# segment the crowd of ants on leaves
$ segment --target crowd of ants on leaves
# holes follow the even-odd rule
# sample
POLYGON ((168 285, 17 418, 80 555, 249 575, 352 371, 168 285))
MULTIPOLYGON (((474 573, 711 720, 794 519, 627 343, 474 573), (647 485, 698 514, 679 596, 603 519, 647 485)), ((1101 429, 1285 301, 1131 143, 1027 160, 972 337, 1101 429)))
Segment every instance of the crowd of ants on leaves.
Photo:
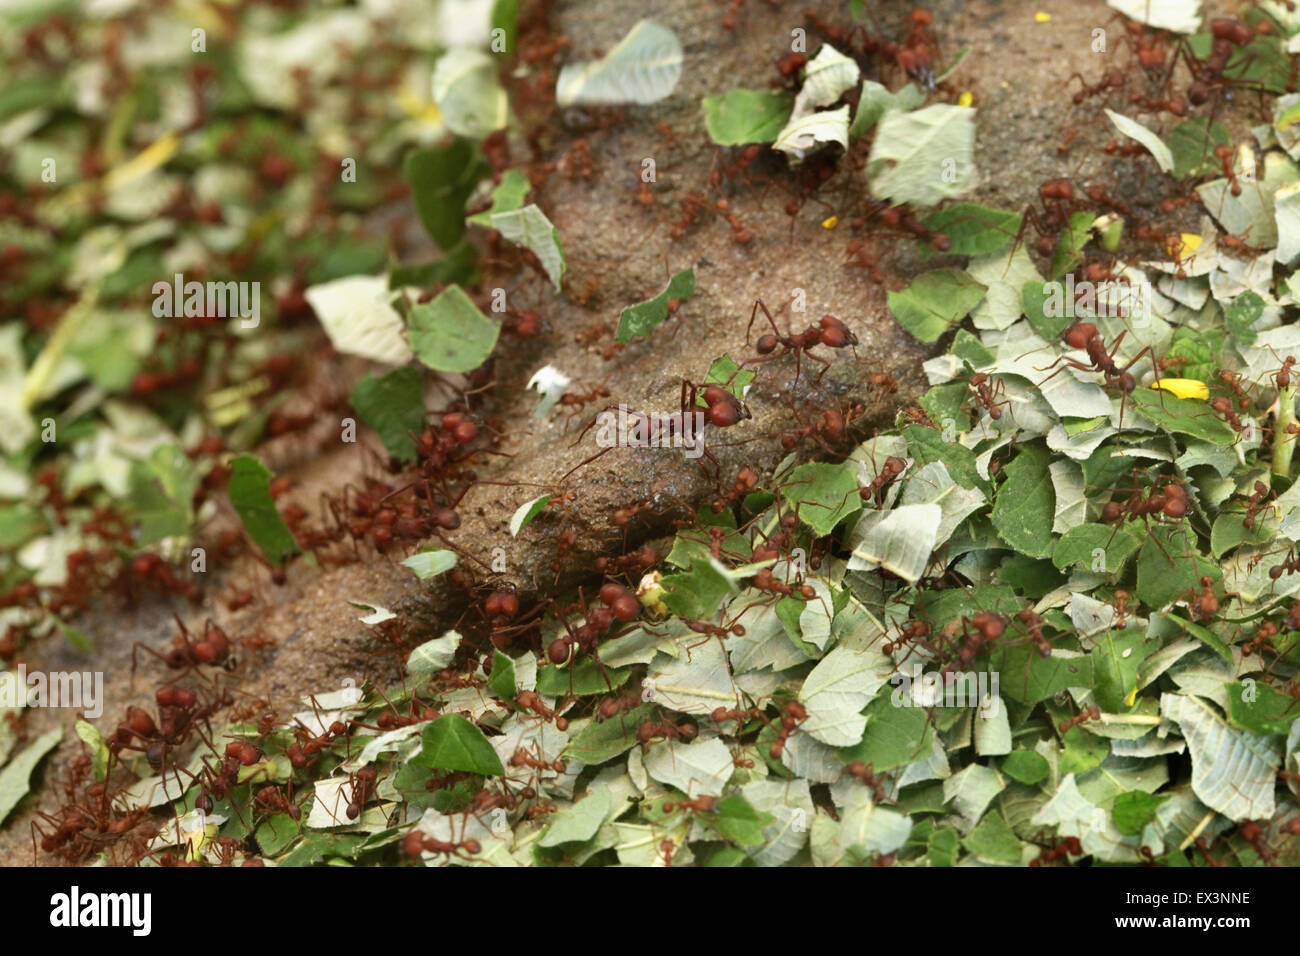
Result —
MULTIPOLYGON (((444 576, 447 587, 464 597, 456 628, 466 637, 454 663, 434 678, 444 686, 479 686, 476 664, 490 671, 492 650, 531 649, 558 666, 589 657, 603 673, 598 649, 626 627, 656 623, 636 593, 639 580, 665 560, 654 544, 594 559, 598 601, 529 600, 451 538, 462 522, 457 508, 486 455, 501 454, 504 423, 475 416, 473 386, 455 406, 442 411, 415 439, 418 465, 384 462, 387 474, 321 497, 319 521, 294 501, 279 510, 301 548, 325 565, 400 552, 433 538, 467 560, 444 576), (546 642, 542 623, 549 611, 561 634, 546 642)), ((148 809, 125 807, 122 777, 113 773, 123 754, 141 756, 153 771, 199 787, 195 808, 208 811, 247 787, 252 817, 303 816, 293 784, 247 784, 247 771, 278 752, 300 773, 361 731, 378 732, 437 719, 438 711, 413 694, 405 711, 391 705, 370 726, 354 718, 334 720, 321 733, 282 720, 265 700, 241 701, 227 680, 238 671, 237 646, 254 653, 272 643, 260 635, 234 640, 210 618, 194 636, 177 617, 179 630, 166 654, 138 645, 176 675, 155 687, 156 712, 132 705, 109 738, 108 779, 93 781, 89 752, 66 767, 62 808, 33 822, 33 841, 43 852, 78 862, 119 844, 125 858, 183 865, 182 854, 147 850, 158 826, 148 809), (256 728, 245 737, 224 742, 213 739, 211 719, 225 710, 256 728), (197 738, 214 754, 189 781, 178 760, 197 738)), ((1122 34, 1133 61, 1076 92, 1074 104, 1125 97, 1140 112, 1183 116, 1210 103, 1210 119, 1235 94, 1259 88, 1236 78, 1235 57, 1272 24, 1223 19, 1211 22, 1213 45, 1203 59, 1183 39, 1127 21, 1122 34), (1185 88, 1174 88, 1179 63, 1189 76, 1185 88)), ((129 554, 133 535, 125 517, 103 505, 80 530, 102 544, 67 555, 67 585, 43 590, 23 581, 0 596, 1 607, 38 607, 66 618, 86 609, 92 594, 108 592, 131 604, 147 592, 203 603, 204 589, 154 553, 129 554)), ((812 537, 795 511, 781 514, 782 487, 763 491, 759 470, 745 464, 726 488, 717 459, 706 451, 718 491, 709 508, 740 518, 735 529, 703 524, 688 503, 660 498, 617 510, 609 520, 627 531, 646 516, 666 519, 680 534, 698 530, 713 557, 728 561, 731 535, 748 535, 754 562, 776 561, 804 548, 814 571, 838 542, 812 537), (778 511, 776 527, 761 528, 756 520, 771 505, 778 511)), ((938 626, 915 612, 883 646, 886 653, 923 651, 946 673, 977 666, 997 647, 1026 645, 1045 658, 1063 636, 1031 609, 1010 615, 984 609, 938 626)), ((925 226, 912 209, 844 195, 839 209, 825 201, 839 163, 816 156, 801 168, 785 210, 793 219, 810 199, 828 208, 856 234, 911 237, 944 252, 950 237, 925 226)), ((931 14, 918 8, 901 43, 883 41, 861 26, 848 30, 806 15, 813 30, 865 65, 899 71, 933 89, 954 93, 934 77, 941 62, 931 14)), ((1136 238, 1176 250, 1171 235, 1139 220, 1134 209, 1097 186, 1081 189, 1061 178, 1040 186, 1041 208, 1027 207, 1016 243, 1031 224, 1040 237, 1035 251, 1050 255, 1075 210, 1114 211, 1136 222, 1136 238)), ((709 212, 721 213, 741 246, 755 238, 724 196, 740 183, 791 188, 758 172, 773 160, 763 146, 717 154, 708 182, 713 197, 694 190, 683 200, 670 234, 678 241, 709 212)), ((1118 526, 1188 523, 1195 507, 1178 478, 1150 473, 1112 491, 1101 520, 1118 526)), ((742 369, 793 356, 797 379, 804 359, 829 366, 819 349, 850 349, 858 340, 843 322, 830 314, 801 331, 782 331, 765 305, 757 302, 746 336, 761 312, 768 324, 742 369)), ((741 709, 717 708, 711 715, 741 750, 761 738, 775 767, 808 712, 796 699, 741 709)), ((1105 387, 1127 397, 1137 386, 1131 369, 1143 353, 1121 367, 1115 357, 1123 334, 1108 343, 1095 324, 1081 320, 1062 332, 1061 340, 1087 358, 1062 357, 1056 365, 1102 374, 1105 387)), ((521 691, 509 705, 563 729, 574 714, 615 721, 645 704, 639 691, 620 695, 594 701, 568 694, 550 708, 536 692, 521 691)), ((842 456, 851 444, 858 410, 794 409, 801 424, 779 435, 782 448, 794 450, 810 439, 825 453, 842 456)), ((723 382, 682 382, 681 413, 701 412, 712 430, 727 430, 750 417, 744 401, 723 382)), ((544 82, 566 38, 541 40, 536 21, 521 22, 520 57, 539 69, 528 82, 534 101, 544 101, 554 82, 544 82)), ((479 789, 466 808, 475 815, 499 809, 537 814, 551 810, 529 785, 516 789, 479 789)), ((1224 370, 1210 409, 1238 432, 1254 398, 1235 373, 1224 370)), ((196 378, 199 348, 168 371, 141 371, 131 387, 145 401, 196 378)), ((747 581, 769 603, 818 599, 808 582, 763 568, 747 581)), ((653 705, 634 730, 638 742, 694 738, 699 727, 653 705)), ((557 163, 528 166, 534 186, 558 170, 571 179, 597 175, 588 145, 579 139, 557 163)), ((413 829, 400 844, 402 854, 472 857, 482 849, 476 840, 440 841, 413 829)), ((1280 660, 1279 635, 1300 630, 1300 603, 1281 622, 1263 621, 1244 649, 1280 660)), ((865 507, 879 507, 908 466, 891 456, 859 492, 865 507)), ((400 615, 373 627, 382 652, 404 657, 417 643, 400 615)), ((996 420, 1007 406, 992 375, 970 376, 971 405, 996 420)), ((379 783, 376 770, 364 766, 350 774, 346 816, 356 820, 379 783)), ((523 340, 546 333, 547 325, 537 310, 508 311, 504 331, 523 340)), ((254 369, 274 390, 291 382, 299 363, 280 355, 254 369)), ((68 523, 58 472, 49 467, 35 476, 60 524, 68 523)), ((272 438, 303 430, 323 409, 299 415, 272 412, 265 428, 272 438)), ((1208 621, 1220 608, 1210 578, 1186 595, 1195 618, 1208 621)), ((185 336, 221 334, 218 321, 199 318, 160 331, 160 346, 185 336)), ((888 803, 888 775, 858 761, 844 771, 888 803)), ((744 635, 736 615, 723 622, 684 620, 705 641, 744 635)), ((1266 821, 1242 821, 1237 831, 1265 860, 1273 858, 1266 821)), ((239 531, 226 531, 208 549, 217 567, 227 563, 244 547, 239 531)), ((1034 866, 1078 857, 1083 847, 1073 837, 1045 846, 1034 866)), ((571 525, 557 533, 552 568, 559 577, 580 537, 571 525)), ((283 322, 310 318, 300 281, 278 305, 283 322)), ((853 238, 846 261, 881 279, 875 256, 865 239, 853 238)), ((195 507, 222 491, 229 469, 216 463, 195 492, 195 507)), ((1273 491, 1260 481, 1242 507, 1244 529, 1250 530, 1273 491)), ((716 800, 706 797, 665 801, 664 812, 716 813, 716 800)), ((504 137, 489 137, 483 150, 498 175, 512 163, 504 137)), ((563 764, 519 750, 511 767, 562 772, 563 764)), ((778 84, 792 84, 807 58, 793 53, 777 63, 778 84)), ((541 265, 492 237, 489 260, 541 265)), ((574 413, 611 393, 603 384, 562 401, 574 413)), ((22 647, 23 628, 12 624, 0 641, 0 656, 12 660, 22 647)), ((235 588, 223 600, 232 613, 255 601, 254 588, 235 588)), ((1300 570, 1300 557, 1291 552, 1268 572, 1273 582, 1300 570)), ((213 434, 190 452, 198 460, 219 457, 223 441, 213 434)), ((1093 707, 1059 724, 1060 734, 1103 717, 1093 707)), ((1209 150, 1239 193, 1229 147, 1209 150)), ((574 495, 560 487, 549 508, 563 522, 574 495)), ((1294 357, 1286 356, 1272 376, 1278 388, 1289 387, 1294 357)), ((1193 199, 1191 191, 1159 201, 1160 213, 1171 213, 1193 199)), ((463 783, 468 774, 434 774, 429 790, 463 783)), ((1086 261, 1081 269, 1092 280, 1110 276, 1110 265, 1086 261)), ((961 584, 945 574, 919 582, 938 592, 961 584)), ((903 412, 912 423, 936 427, 925 411, 914 405, 903 412)), ((293 490, 293 479, 281 476, 271 484, 276 500, 293 490)), ((651 209, 657 196, 643 181, 634 201, 651 209)), ((220 856, 231 861, 245 841, 221 840, 220 856)), ((889 394, 898 384, 882 372, 868 382, 889 394)), ((1137 150, 1111 140, 1104 153, 1131 157, 1137 150)), ((1129 595, 1117 589, 1113 599, 1121 623, 1129 595)), ((593 328, 578 337, 592 345, 610 330, 593 328)), ((278 586, 288 579, 284 566, 273 566, 268 577, 278 586)), ((732 0, 726 17, 733 28, 743 0, 732 0)), ((1082 134, 1072 127, 1061 145, 1063 155, 1082 134)), ((529 141, 540 152, 546 135, 538 124, 529 141)), ((1201 839, 1195 846, 1211 866, 1213 848, 1201 839)), ((660 125, 667 150, 677 143, 672 128, 660 125)), ((1300 702, 1300 680, 1282 688, 1300 702)), ((1178 360, 1154 361, 1157 374, 1178 360)), ((1224 245, 1249 255, 1245 243, 1224 245)))

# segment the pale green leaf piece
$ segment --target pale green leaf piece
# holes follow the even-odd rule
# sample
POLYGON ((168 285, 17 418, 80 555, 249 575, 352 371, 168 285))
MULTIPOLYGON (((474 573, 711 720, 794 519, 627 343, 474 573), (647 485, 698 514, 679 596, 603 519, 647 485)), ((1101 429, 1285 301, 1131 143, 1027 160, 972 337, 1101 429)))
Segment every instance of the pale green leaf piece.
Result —
POLYGON ((1068 460, 1057 460, 1050 464, 1049 471, 1055 495, 1055 511, 1052 528, 1053 534, 1064 534, 1085 522, 1087 517, 1087 503, 1086 490, 1082 468, 1077 462, 1068 460))
POLYGON ((991 801, 1005 788, 1006 784, 994 769, 980 764, 971 764, 944 781, 942 786, 944 801, 952 803, 957 812, 972 826, 978 821, 991 801))
POLYGON ((831 590, 825 579, 818 577, 809 577, 805 582, 814 588, 815 596, 806 602, 799 616, 799 632, 802 640, 824 651, 831 638, 834 613, 834 604, 831 590))
POLYGON ((726 649, 719 639, 711 637, 701 643, 701 635, 692 632, 676 640, 672 656, 660 656, 649 668, 643 696, 653 693, 653 702, 680 712, 700 715, 707 714, 719 706, 733 708, 738 705, 740 694, 732 680, 726 649))
POLYGON ((805 65, 803 82, 794 104, 792 119, 807 115, 815 110, 833 105, 848 90, 857 85, 860 79, 860 69, 856 61, 844 55, 829 44, 824 44, 813 58, 805 65))
POLYGON ((735 769, 732 756, 726 744, 718 738, 696 740, 686 745, 674 739, 651 746, 644 760, 645 770, 652 778, 693 798, 701 795, 720 796, 735 769))
POLYGON ((899 502, 903 506, 918 504, 938 504, 942 511, 931 550, 942 546, 965 519, 986 503, 987 499, 984 493, 977 489, 969 489, 956 483, 951 477, 945 464, 941 461, 936 460, 913 472, 904 488, 899 502))
POLYGON ((561 288, 563 278, 567 268, 567 261, 556 229, 547 216, 533 203, 520 209, 492 216, 492 226, 505 238, 523 246, 535 254, 558 292, 561 288))
POLYGON ((1107 0, 1107 5, 1133 20, 1156 28, 1184 34, 1196 33, 1200 27, 1201 17, 1201 0, 1107 0))
POLYGON ((425 580, 441 574, 456 566, 458 555, 453 551, 441 549, 427 549, 410 556, 400 563, 412 570, 420 579, 425 580))
POLYGON ((407 667, 410 675, 417 678, 428 676, 444 669, 450 665, 463 637, 453 629, 441 637, 427 641, 413 649, 408 656, 407 667))
POLYGON ((829 652, 806 678, 798 696, 808 710, 808 718, 801 726, 801 731, 830 746, 843 747, 856 745, 862 738, 868 719, 861 713, 888 680, 891 667, 878 653, 856 651, 843 647, 837 647, 829 652))
POLYGON ((1091 829, 1097 807, 1080 793, 1074 773, 1064 775, 1053 797, 1037 811, 1031 819, 1032 824, 1038 826, 1056 826, 1061 836, 1079 836, 1091 829))
POLYGON ((1174 166, 1174 158, 1171 150, 1159 137, 1156 133, 1141 123, 1107 108, 1105 114, 1121 134, 1136 141, 1146 148, 1155 159, 1160 170, 1167 173, 1172 171, 1174 166))
POLYGON ((36 738, 29 746, 12 758, 0 773, 0 823, 6 819, 18 803, 29 791, 31 774, 43 757, 59 744, 63 737, 64 729, 61 724, 36 738))
POLYGON ((834 142, 848 149, 849 109, 846 105, 835 109, 819 111, 789 121, 773 143, 773 148, 785 153, 795 159, 801 159, 819 146, 834 142))
POLYGON ((482 212, 466 217, 467 222, 487 227, 494 228, 493 216, 517 210, 523 207, 525 199, 532 187, 527 177, 517 169, 509 169, 502 174, 502 180, 492 191, 492 206, 482 212))
POLYGON ((809 656, 790 640, 780 619, 772 605, 758 603, 762 596, 760 592, 752 590, 742 593, 736 600, 749 605, 737 620, 745 629, 745 634, 728 638, 727 643, 733 673, 737 675, 766 670, 781 671, 809 660, 809 656))
POLYGON ((613 808, 613 795, 607 787, 593 787, 584 798, 550 816, 547 828, 538 841, 538 845, 544 848, 554 847, 567 843, 584 842, 594 837, 601 827, 608 819, 613 808))
POLYGON ((498 81, 498 59, 483 51, 457 46, 441 56, 435 67, 432 79, 432 96, 448 128, 458 135, 477 140, 507 125, 509 112, 506 94, 498 81))
POLYGON ((75 730, 79 738, 86 744, 90 751, 95 781, 104 781, 107 776, 109 753, 107 742, 100 731, 94 725, 83 719, 78 719, 75 725, 75 730))
POLYGON ((931 206, 970 189, 975 183, 973 152, 975 129, 975 110, 950 104, 935 104, 913 112, 888 111, 879 122, 868 163, 871 196, 921 206, 931 206))
POLYGON ((513 514, 509 526, 511 535, 517 537, 521 530, 534 520, 547 506, 552 498, 549 494, 544 494, 520 506, 513 514))
POLYGON ((412 306, 407 319, 411 345, 420 361, 434 370, 444 372, 469 372, 479 367, 488 358, 496 344, 501 325, 483 314, 465 292, 458 285, 450 285, 432 300, 412 306))
POLYGON ((561 107, 583 104, 650 104, 663 99, 673 92, 681 76, 684 56, 680 41, 673 31, 651 20, 645 19, 636 23, 622 41, 598 60, 584 63, 566 64, 561 68, 556 87, 556 103, 561 107))
POLYGON ((760 866, 780 866, 788 862, 808 843, 808 835, 815 813, 808 782, 804 780, 777 781, 773 780, 756 780, 742 786, 741 792, 747 802, 758 812, 771 814, 775 819, 763 831, 765 845, 745 848, 747 853, 760 866))
POLYGON ((398 617, 394 612, 382 606, 360 601, 350 600, 348 602, 351 606, 360 610, 366 610, 371 612, 357 619, 362 623, 371 626, 377 625, 398 617))
POLYGON ((721 96, 705 97, 702 102, 707 130, 712 141, 719 146, 737 146, 755 143, 772 143, 786 124, 791 113, 794 98, 785 90, 755 90, 738 88, 730 90, 721 96))
POLYGON ((1278 234, 1277 248, 1275 254, 1278 263, 1290 268, 1300 256, 1300 183, 1294 183, 1278 190, 1274 198, 1275 216, 1278 234))
POLYGON ((1257 249, 1270 249, 1278 244, 1278 233, 1273 207, 1273 195, 1279 190, 1300 180, 1300 172, 1293 161, 1283 153, 1271 150, 1260 159, 1239 149, 1234 162, 1234 169, 1239 181, 1249 176, 1257 178, 1258 182, 1244 182, 1239 195, 1234 196, 1228 178, 1219 178, 1198 186, 1197 191, 1206 209, 1226 232, 1239 236, 1250 246, 1257 249), (1263 163, 1263 175, 1256 169, 1250 173, 1246 159, 1252 168, 1263 163))
POLYGON ((867 570, 880 567, 912 583, 920 578, 929 562, 944 515, 942 506, 932 503, 900 505, 887 512, 870 511, 863 514, 854 529, 851 540, 852 554, 848 564, 849 570, 867 570))
POLYGON ((986 699, 976 711, 974 717, 974 740, 976 754, 980 756, 998 756, 1008 754, 1012 751, 1012 736, 1007 708, 1001 699, 991 697, 986 699))
POLYGON ((392 304, 387 276, 351 276, 308 287, 304 292, 304 296, 320 321, 335 350, 392 365, 406 364, 414 357, 405 335, 405 323, 392 304))
POLYGON ((1041 280, 1041 276, 1029 255, 1024 243, 1014 245, 1009 253, 1001 251, 971 258, 965 272, 988 289, 985 298, 976 305, 970 314, 976 329, 1004 330, 1012 326, 1022 316, 1022 290, 1026 282, 1041 280))
POLYGON ((1280 742, 1233 729, 1223 717, 1199 697, 1166 693, 1161 695, 1161 715, 1177 723, 1188 744, 1192 761, 1192 789, 1201 802, 1232 820, 1267 819, 1274 814, 1276 775, 1282 761, 1280 742))
POLYGON ((910 817, 893 809, 877 806, 872 801, 872 795, 867 788, 857 787, 850 791, 844 805, 840 808, 838 825, 827 816, 819 814, 812 827, 811 838, 814 864, 819 866, 858 865, 874 856, 892 853, 902 847, 911 833, 913 824, 910 817))

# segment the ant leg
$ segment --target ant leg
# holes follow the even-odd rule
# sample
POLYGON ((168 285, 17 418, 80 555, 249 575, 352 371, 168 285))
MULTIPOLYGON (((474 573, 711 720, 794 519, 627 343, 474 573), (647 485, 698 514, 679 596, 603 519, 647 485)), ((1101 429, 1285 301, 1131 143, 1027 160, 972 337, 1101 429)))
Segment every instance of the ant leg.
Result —
POLYGON ((754 307, 751 313, 751 318, 747 326, 746 337, 747 343, 751 334, 752 326, 757 316, 758 311, 761 309, 778 338, 782 336, 771 314, 761 299, 757 299, 755 303, 754 307))

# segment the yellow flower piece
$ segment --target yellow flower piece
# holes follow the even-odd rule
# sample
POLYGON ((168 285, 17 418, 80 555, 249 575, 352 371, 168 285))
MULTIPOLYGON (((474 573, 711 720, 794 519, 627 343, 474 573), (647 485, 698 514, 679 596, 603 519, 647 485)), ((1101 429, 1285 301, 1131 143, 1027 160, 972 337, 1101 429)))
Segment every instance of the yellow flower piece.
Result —
POLYGON ((1178 398, 1193 399, 1204 401, 1209 399, 1209 388, 1203 381, 1179 378, 1162 378, 1152 384, 1152 388, 1158 388, 1168 391, 1178 398))
POLYGON ((824 229, 834 229, 838 225, 839 219, 835 214, 825 219, 821 224, 824 229))
POLYGON ((1180 259, 1192 255, 1203 243, 1203 237, 1197 234, 1193 234, 1181 233, 1178 246, 1176 250, 1171 250, 1171 254, 1180 259))
POLYGON ((969 108, 973 102, 973 93, 970 91, 965 91, 960 94, 958 102, 958 106, 969 108))
POLYGON ((1046 23, 1051 21, 1051 14, 1044 12, 1038 12, 1034 14, 1036 22, 1041 23, 1046 23))

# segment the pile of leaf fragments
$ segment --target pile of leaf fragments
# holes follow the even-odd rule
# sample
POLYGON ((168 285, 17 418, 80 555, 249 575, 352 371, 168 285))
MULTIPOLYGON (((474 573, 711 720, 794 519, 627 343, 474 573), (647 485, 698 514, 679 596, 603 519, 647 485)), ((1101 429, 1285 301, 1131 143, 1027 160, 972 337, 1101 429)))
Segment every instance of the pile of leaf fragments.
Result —
MULTIPOLYGON (((924 366, 932 388, 888 430, 861 441, 851 416, 829 408, 788 438, 789 456, 765 471, 724 476, 713 499, 679 509, 673 538, 605 559, 585 592, 526 604, 485 555, 468 555, 447 537, 489 430, 471 401, 501 335, 535 335, 535 313, 487 314, 493 269, 520 268, 561 289, 566 273, 563 239, 530 195, 530 169, 501 167, 499 146, 546 89, 550 106, 660 100, 677 84, 683 52, 672 30, 644 21, 601 60, 554 70, 554 48, 505 82, 477 35, 457 45, 449 21, 426 29, 347 6, 297 17, 257 7, 206 24, 217 66, 191 66, 192 25, 165 9, 87 24, 13 14, 0 105, 3 307, 0 547, 6 658, 43 639, 90 643, 74 622, 93 600, 153 594, 203 600, 186 568, 199 545, 217 566, 242 549, 280 575, 286 562, 345 562, 379 550, 459 596, 457 627, 412 647, 400 614, 369 604, 361 621, 402 654, 402 677, 318 693, 287 714, 234 698, 222 669, 236 667, 233 640, 217 627, 176 638, 153 707, 76 725, 85 746, 62 811, 37 821, 41 852, 76 862, 502 865, 952 865, 1296 863, 1300 820, 1300 680, 1293 356, 1300 356, 1291 267, 1300 256, 1293 15, 1274 2, 1212 24, 1169 2, 1156 20, 1132 3, 1128 71, 1079 95, 1110 104, 1119 146, 1168 182, 1170 207, 1203 206, 1200 231, 1135 235, 1118 200, 1048 183, 1035 218, 947 200, 974 182, 972 106, 949 81, 922 10, 893 44, 836 30, 789 69, 798 91, 722 90, 702 104, 713 141, 741 156, 778 154, 794 165, 844 153, 866 158, 860 215, 948 255, 888 301, 897 320, 918 339, 947 346, 924 366), (302 348, 378 362, 349 395, 318 401, 381 438, 392 473, 334 497, 321 518, 275 502, 285 487, 250 450, 307 423, 284 409, 302 348), (198 310, 162 322, 141 290, 173 272, 263 280, 270 336, 198 310), (443 255, 431 265, 392 264, 403 237, 378 237, 362 213, 405 193, 443 255), (1265 93, 1268 114, 1247 143, 1231 144, 1215 112, 1245 91, 1265 93), (462 395, 428 417, 426 388, 455 375, 462 395), (368 169, 365 190, 338 188, 349 160, 368 169), (322 54, 363 40, 382 52, 364 60, 322 54), (863 77, 862 66, 891 66, 897 89, 863 77), (52 156, 58 189, 40 175, 52 156)), ((744 418, 746 390, 770 366, 718 356, 697 393, 712 442, 744 418)), ((20 703, 1 726, 0 808, 12 811, 61 728, 17 749, 20 703)), ((616 339, 648 338, 695 289, 686 269, 658 297, 625 309, 616 339)), ((815 356, 853 344, 848 328, 825 321, 766 350, 816 376, 815 356)), ((538 23, 499 2, 483 18, 513 48, 538 23)), ((565 373, 548 367, 535 380, 542 415, 571 391, 565 373)), ((566 503, 554 487, 517 510, 512 535, 566 503)))

